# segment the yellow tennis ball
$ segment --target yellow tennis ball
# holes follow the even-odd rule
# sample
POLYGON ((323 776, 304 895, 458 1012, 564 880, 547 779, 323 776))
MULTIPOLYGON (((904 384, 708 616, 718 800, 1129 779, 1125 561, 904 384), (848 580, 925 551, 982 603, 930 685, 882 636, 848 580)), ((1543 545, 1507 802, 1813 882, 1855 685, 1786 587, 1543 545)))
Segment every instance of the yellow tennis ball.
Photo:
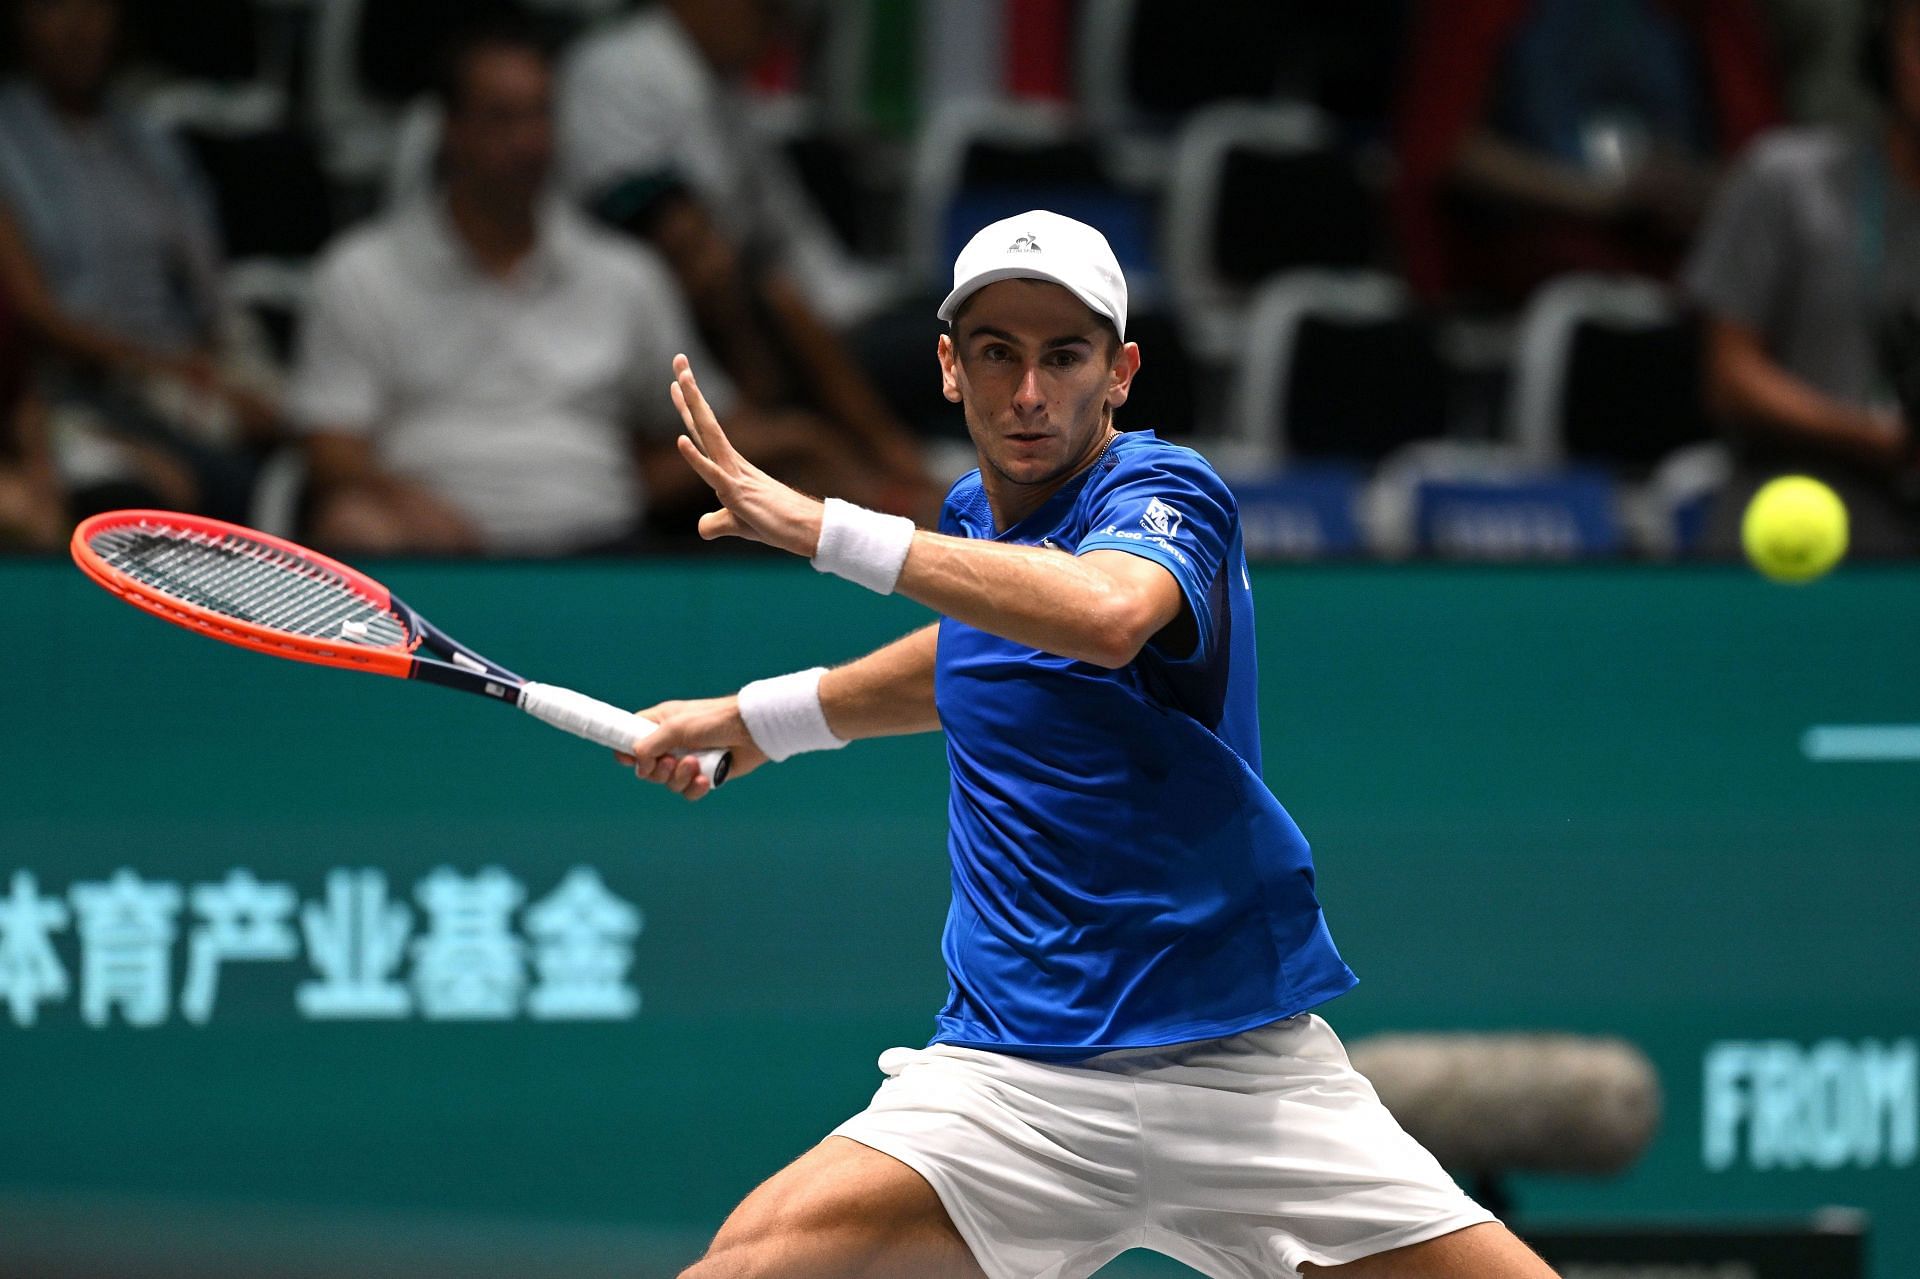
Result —
POLYGON ((1830 570, 1843 556, 1848 546, 1848 515, 1844 504, 1829 486, 1808 476, 1791 475, 1774 479, 1759 489, 1746 508, 1742 523, 1742 541, 1749 560, 1764 575, 1778 582, 1801 583, 1815 579, 1830 570))

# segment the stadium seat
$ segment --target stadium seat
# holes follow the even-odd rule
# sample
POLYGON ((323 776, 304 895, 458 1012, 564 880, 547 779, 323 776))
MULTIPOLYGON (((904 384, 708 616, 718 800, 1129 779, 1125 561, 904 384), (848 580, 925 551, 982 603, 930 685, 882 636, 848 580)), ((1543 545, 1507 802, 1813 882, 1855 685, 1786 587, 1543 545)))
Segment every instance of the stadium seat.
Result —
POLYGON ((212 185, 228 259, 309 257, 322 247, 335 228, 331 193, 314 140, 295 130, 233 131, 188 126, 181 133, 212 185))
POLYGON ((240 83, 254 79, 261 73, 261 8, 252 0, 143 0, 127 7, 130 42, 142 61, 175 78, 240 83))
POLYGON ((230 300, 241 307, 256 325, 274 360, 283 368, 291 366, 299 325, 310 286, 311 264, 303 260, 256 258, 231 264, 222 280, 230 300))
POLYGON ((1041 105, 962 103, 943 109, 918 140, 914 162, 913 192, 907 212, 906 240, 915 279, 944 291, 954 258, 971 234, 992 221, 1042 207, 1094 224, 1106 234, 1127 276, 1131 296, 1143 305, 1154 300, 1158 280, 1150 201, 1111 179, 1103 150, 1065 111, 1041 105))
POLYGON ((1382 134, 1395 107, 1414 6, 1413 0, 1345 0, 1337 4, 1295 4, 1282 9, 1295 23, 1281 72, 1282 93, 1303 96, 1343 121, 1350 131, 1365 135, 1382 134))
POLYGON ((1274 3, 1270 0, 1226 0, 1199 8, 1183 0, 1083 0, 1076 32, 1076 68, 1081 106, 1097 131, 1122 141, 1123 172, 1130 178, 1145 177, 1165 165, 1167 134, 1192 114, 1219 104, 1310 101, 1355 126, 1358 133, 1377 135, 1390 108, 1408 22, 1409 0, 1344 0, 1340 4, 1274 3))
POLYGON ((1714 505, 1733 473, 1731 450, 1716 441, 1685 446, 1659 462, 1648 481, 1630 494, 1624 511, 1637 548, 1652 558, 1685 557, 1699 552, 1714 505))
POLYGON ((1620 498, 1609 473, 1597 467, 1540 468, 1509 445, 1428 440, 1406 447, 1382 464, 1362 499, 1362 518, 1369 543, 1377 554, 1391 558, 1419 555, 1450 559, 1493 561, 1561 561, 1618 555, 1626 546, 1620 498))
POLYGON ((1165 128, 1190 111, 1225 100, 1269 100, 1278 90, 1290 24, 1277 20, 1273 0, 1213 0, 1201 21, 1189 0, 1085 0, 1081 7, 1077 33, 1077 76, 1083 108, 1096 128, 1107 131, 1165 128))
POLYGON ((149 0, 128 8, 133 49, 145 70, 155 74, 138 95, 142 109, 155 121, 175 129, 202 128, 226 131, 259 130, 285 127, 289 121, 291 68, 285 53, 294 40, 281 12, 264 9, 252 0, 149 0))
POLYGON ((1227 354, 1240 327, 1245 301, 1254 287, 1280 272, 1312 267, 1357 269, 1374 265, 1381 240, 1380 195, 1364 174, 1362 160, 1340 143, 1333 121, 1315 107, 1293 103, 1263 106, 1227 104, 1200 111, 1181 129, 1175 145, 1165 199, 1165 260, 1173 293, 1203 351, 1216 358, 1227 354))
POLYGON ((208 178, 222 231, 227 264, 223 282, 228 295, 257 323, 275 358, 283 365, 290 359, 297 320, 305 294, 310 261, 324 247, 339 225, 334 193, 321 164, 318 145, 309 134, 285 128, 243 129, 217 114, 212 120, 181 129, 181 135, 208 178))
POLYGON ((1358 555, 1363 546, 1358 517, 1358 500, 1363 490, 1363 471, 1355 466, 1323 463, 1303 465, 1258 475, 1228 475, 1228 481, 1239 507, 1246 552, 1250 559, 1280 559, 1301 560, 1358 555))
POLYGON ((1537 465, 1554 465, 1568 458, 1608 464, 1642 475, 1676 449, 1711 438, 1713 431, 1702 400, 1700 335, 1695 321, 1684 313, 1666 286, 1639 278, 1572 275, 1548 283, 1528 302, 1520 326, 1507 436, 1537 465))
POLYGON ((1122 430, 1150 429, 1163 438, 1189 437, 1211 425, 1205 420, 1201 374, 1189 350, 1177 314, 1151 305, 1130 310, 1126 338, 1139 344, 1144 359, 1126 404, 1115 417, 1122 430))
POLYGON ((1231 393, 1227 435, 1231 458, 1274 465, 1303 456, 1372 462, 1411 441, 1439 436, 1445 432, 1448 386, 1431 319, 1416 308, 1402 282, 1376 273, 1295 272, 1278 277, 1260 291, 1246 321, 1231 393))

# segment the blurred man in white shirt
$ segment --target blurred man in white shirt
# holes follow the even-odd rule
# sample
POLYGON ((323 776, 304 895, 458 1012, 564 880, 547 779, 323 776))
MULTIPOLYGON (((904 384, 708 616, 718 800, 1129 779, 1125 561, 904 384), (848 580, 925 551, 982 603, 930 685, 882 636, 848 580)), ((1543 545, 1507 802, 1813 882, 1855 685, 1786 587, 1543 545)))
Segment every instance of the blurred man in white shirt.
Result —
MULTIPOLYGON (((554 152, 551 66, 539 43, 513 27, 469 33, 449 54, 442 93, 445 118, 440 189, 343 240, 325 255, 302 332, 291 407, 306 433, 315 494, 309 533, 327 546, 356 551, 547 555, 619 546, 632 541, 649 508, 691 495, 671 447, 678 423, 662 389, 673 355, 700 348, 670 271, 651 251, 592 225, 550 191, 554 152)), ((750 429, 763 434, 797 482, 828 488, 850 458, 817 422, 747 413, 750 429)))

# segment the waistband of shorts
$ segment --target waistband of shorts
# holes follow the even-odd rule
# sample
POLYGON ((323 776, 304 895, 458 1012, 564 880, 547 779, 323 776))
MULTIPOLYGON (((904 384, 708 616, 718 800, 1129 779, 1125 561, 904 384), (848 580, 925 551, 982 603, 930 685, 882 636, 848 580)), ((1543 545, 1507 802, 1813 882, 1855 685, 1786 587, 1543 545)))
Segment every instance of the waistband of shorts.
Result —
POLYGON ((937 1041, 927 1046, 931 1049, 954 1048, 993 1053, 1043 1065, 1078 1067, 1097 1067, 1159 1055, 1175 1054, 1202 1045, 1216 1044, 1242 1036, 1298 1025, 1304 1026, 1316 1015, 1311 1012, 1301 1012, 1215 1035, 1102 1050, 1084 1057, 1062 1058, 1022 1053, 1017 1046, 951 1041, 937 1041))

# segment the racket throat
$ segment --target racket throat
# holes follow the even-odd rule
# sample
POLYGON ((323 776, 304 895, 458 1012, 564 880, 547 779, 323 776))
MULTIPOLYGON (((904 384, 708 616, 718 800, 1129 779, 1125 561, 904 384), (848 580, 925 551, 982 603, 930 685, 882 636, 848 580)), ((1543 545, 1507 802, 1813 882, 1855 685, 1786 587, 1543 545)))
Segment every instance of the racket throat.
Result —
POLYGON ((429 659, 424 661, 416 657, 409 676, 415 680, 482 695, 517 706, 521 704, 521 680, 506 673, 481 667, 472 670, 464 663, 460 665, 429 659))

